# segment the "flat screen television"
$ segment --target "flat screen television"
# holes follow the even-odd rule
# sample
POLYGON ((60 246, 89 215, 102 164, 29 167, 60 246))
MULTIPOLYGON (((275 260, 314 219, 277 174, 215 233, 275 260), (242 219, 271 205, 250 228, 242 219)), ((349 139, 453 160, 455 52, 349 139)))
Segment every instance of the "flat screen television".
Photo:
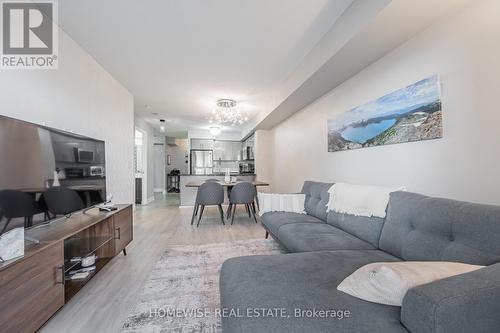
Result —
POLYGON ((47 206, 44 196, 46 189, 55 186, 66 187, 77 193, 83 206, 87 207, 106 201, 105 150, 105 145, 103 141, 3 116, 0 116, 0 234, 14 228, 23 226, 28 227, 39 225, 60 216, 51 213, 47 206), (30 216, 23 207, 27 205, 31 207, 33 203, 40 208, 40 213, 30 216), (32 199, 32 203, 24 203, 32 199))

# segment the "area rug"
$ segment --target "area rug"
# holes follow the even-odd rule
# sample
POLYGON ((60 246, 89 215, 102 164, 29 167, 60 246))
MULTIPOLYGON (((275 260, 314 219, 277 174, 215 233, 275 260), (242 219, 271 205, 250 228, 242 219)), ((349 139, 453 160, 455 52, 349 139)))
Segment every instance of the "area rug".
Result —
POLYGON ((122 327, 122 333, 139 332, 155 333, 174 332, 220 332, 220 322, 215 309, 219 309, 219 273, 222 264, 227 258, 250 255, 265 255, 285 253, 274 240, 250 240, 236 242, 191 246, 172 246, 165 251, 158 261, 143 289, 133 310, 122 327))

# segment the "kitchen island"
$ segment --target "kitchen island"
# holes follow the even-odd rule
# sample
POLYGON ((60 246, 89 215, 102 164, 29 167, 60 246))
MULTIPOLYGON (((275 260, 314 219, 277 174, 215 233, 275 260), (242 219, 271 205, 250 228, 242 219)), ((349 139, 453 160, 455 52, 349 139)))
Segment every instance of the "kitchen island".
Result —
MULTIPOLYGON (((180 175, 180 206, 193 206, 195 202, 197 191, 197 187, 186 187, 187 184, 193 182, 201 182, 205 181, 209 179, 217 179, 223 182, 224 180, 224 175, 180 175)), ((231 174, 231 177, 237 177, 239 180, 254 181, 256 177, 255 175, 251 175, 245 174, 241 175, 231 174)), ((228 202, 227 197, 227 193, 225 193, 225 204, 229 203, 228 202)))

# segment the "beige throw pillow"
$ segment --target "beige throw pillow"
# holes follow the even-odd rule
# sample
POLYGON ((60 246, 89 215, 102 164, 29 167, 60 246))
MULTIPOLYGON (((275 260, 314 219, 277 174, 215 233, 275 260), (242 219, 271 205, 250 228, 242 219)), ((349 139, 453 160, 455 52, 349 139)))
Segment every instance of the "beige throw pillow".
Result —
POLYGON ((449 277, 473 271, 481 268, 485 266, 472 265, 452 262, 391 262, 373 263, 365 265, 357 270, 341 282, 337 289, 355 297, 368 301, 377 303, 397 306, 401 306, 404 297, 407 291, 414 287, 449 277))

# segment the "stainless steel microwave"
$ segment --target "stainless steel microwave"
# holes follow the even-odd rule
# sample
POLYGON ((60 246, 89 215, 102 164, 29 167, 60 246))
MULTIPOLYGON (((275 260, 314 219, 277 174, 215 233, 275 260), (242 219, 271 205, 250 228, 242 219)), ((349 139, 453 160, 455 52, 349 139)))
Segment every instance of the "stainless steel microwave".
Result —
POLYGON ((78 149, 76 149, 76 158, 77 162, 84 163, 90 163, 94 162, 94 153, 93 151, 78 149))

